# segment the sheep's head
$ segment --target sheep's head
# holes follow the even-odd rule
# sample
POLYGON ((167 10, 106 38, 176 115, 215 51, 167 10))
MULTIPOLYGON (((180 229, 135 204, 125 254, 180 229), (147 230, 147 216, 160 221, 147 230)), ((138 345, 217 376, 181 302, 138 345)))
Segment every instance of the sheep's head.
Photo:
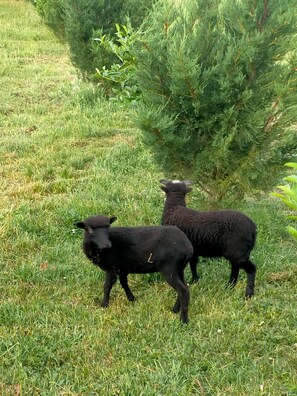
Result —
POLYGON ((84 236, 85 242, 95 244, 98 249, 101 250, 112 247, 112 245, 109 239, 109 228, 112 223, 118 218, 114 217, 109 217, 102 215, 98 215, 89 217, 83 221, 79 222, 75 224, 78 228, 84 229, 84 236))
POLYGON ((174 180, 172 181, 170 180, 163 179, 159 181, 162 185, 161 184, 161 189, 167 194, 169 193, 180 192, 184 194, 188 193, 188 192, 192 191, 192 181, 188 180, 181 181, 179 180, 174 180))

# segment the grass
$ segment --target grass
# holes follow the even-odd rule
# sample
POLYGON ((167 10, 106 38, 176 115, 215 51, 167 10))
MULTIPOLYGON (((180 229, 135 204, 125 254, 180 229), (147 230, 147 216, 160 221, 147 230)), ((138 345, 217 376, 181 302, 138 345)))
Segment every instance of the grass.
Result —
MULTIPOLYGON (((102 295, 103 272, 92 266, 83 255, 81 248, 82 236, 80 230, 73 230, 73 223, 91 214, 100 213, 118 216, 117 225, 159 224, 164 196, 157 181, 166 176, 158 169, 148 148, 143 145, 140 132, 133 125, 133 111, 115 108, 104 100, 90 85, 81 82, 69 62, 66 50, 43 24, 30 3, 14 0, 2 0, 0 9, 1 27, 0 154, 0 252, 0 294, 0 395, 87 395, 164 396, 181 395, 218 396, 297 395, 296 355, 297 347, 296 324, 297 265, 296 242, 286 234, 283 210, 279 203, 267 197, 238 203, 237 207, 252 217, 258 225, 259 235, 253 258, 258 267, 255 299, 244 302, 245 277, 243 273, 236 288, 231 291, 225 288, 230 268, 224 260, 202 261, 200 269, 201 281, 191 287, 190 323, 185 327, 170 310, 175 299, 174 292, 157 276, 130 276, 131 288, 137 297, 136 304, 128 303, 119 285, 114 288, 110 307, 105 310, 97 307, 94 300, 102 295)), ((189 207, 200 207, 199 192, 194 189, 188 201, 189 207)))

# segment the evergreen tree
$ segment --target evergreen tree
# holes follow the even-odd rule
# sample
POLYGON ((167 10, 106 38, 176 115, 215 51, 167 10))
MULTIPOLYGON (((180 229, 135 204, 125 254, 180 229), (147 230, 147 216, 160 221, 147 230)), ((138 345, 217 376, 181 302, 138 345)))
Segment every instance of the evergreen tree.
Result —
POLYGON ((139 114, 139 122, 158 159, 163 165, 167 176, 192 177, 204 191, 217 200, 229 192, 234 197, 252 190, 270 188, 277 180, 284 158, 293 159, 297 149, 297 134, 293 124, 297 122, 297 56, 296 52, 297 26, 297 8, 294 0, 195 0, 164 0, 158 2, 142 27, 142 42, 138 52, 138 82, 143 95, 144 102, 139 114))

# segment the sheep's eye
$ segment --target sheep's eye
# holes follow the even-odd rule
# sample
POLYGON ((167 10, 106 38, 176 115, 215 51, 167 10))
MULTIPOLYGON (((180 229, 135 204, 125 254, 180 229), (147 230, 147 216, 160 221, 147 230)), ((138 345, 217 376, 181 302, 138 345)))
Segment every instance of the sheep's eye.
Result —
POLYGON ((90 227, 88 227, 88 231, 90 235, 91 234, 93 233, 93 229, 90 227))

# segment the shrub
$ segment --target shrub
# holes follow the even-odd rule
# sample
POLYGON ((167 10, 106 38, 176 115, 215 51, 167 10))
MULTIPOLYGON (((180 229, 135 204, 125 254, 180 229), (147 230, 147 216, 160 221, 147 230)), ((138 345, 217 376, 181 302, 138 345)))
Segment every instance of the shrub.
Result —
MULTIPOLYGON (((285 185, 276 186, 282 192, 280 193, 277 192, 270 194, 277 197, 281 199, 284 204, 295 214, 291 214, 286 217, 292 220, 297 220, 297 175, 293 174, 283 178, 289 184, 285 185)), ((297 239, 297 229, 292 226, 287 226, 287 229, 290 234, 297 239)), ((297 163, 287 163, 285 165, 297 170, 297 163)))
POLYGON ((142 22, 154 0, 128 0, 128 1, 116 0, 35 0, 35 4, 38 10, 44 18, 46 22, 57 34, 60 38, 68 44, 72 61, 82 72, 86 77, 92 77, 95 72, 95 68, 109 67, 118 60, 115 55, 106 50, 105 46, 101 46, 93 39, 106 35, 113 35, 115 32, 115 22, 121 24, 125 23, 128 16, 133 27, 138 27, 142 22))
POLYGON ((62 41, 66 41, 65 33, 65 29, 64 22, 66 17, 65 12, 63 5, 63 0, 32 0, 36 8, 39 13, 44 19, 46 23, 52 28, 55 33, 62 41))
POLYGON ((139 124, 168 177, 193 178, 211 198, 217 200, 229 194, 235 197, 257 189, 269 189, 275 184, 281 168, 281 162, 284 157, 296 154, 297 145, 296 132, 290 128, 296 117, 297 90, 296 23, 296 8, 293 0, 252 1, 214 0, 181 1, 166 0, 157 3, 143 25, 143 43, 138 52, 138 82, 144 101, 139 113, 139 124))

